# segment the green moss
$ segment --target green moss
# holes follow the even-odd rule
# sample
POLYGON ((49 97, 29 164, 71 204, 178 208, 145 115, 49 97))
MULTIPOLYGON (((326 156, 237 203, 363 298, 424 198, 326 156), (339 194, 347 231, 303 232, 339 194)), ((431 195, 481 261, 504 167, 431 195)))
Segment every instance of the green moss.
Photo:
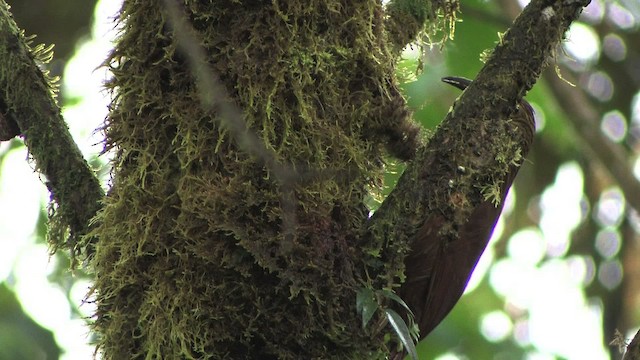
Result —
MULTIPOLYGON (((221 94, 205 94, 172 34, 166 15, 151 1, 125 1, 121 19, 125 28, 108 63, 115 77, 108 85, 114 96, 106 127, 107 147, 115 150, 113 185, 99 218, 98 245, 95 260, 98 311, 95 328, 101 336, 100 347, 106 359, 133 358, 285 358, 376 358, 387 352, 382 329, 369 334, 361 329, 355 307, 355 292, 368 282, 364 270, 386 244, 360 238, 369 213, 364 203, 367 193, 380 187, 385 143, 416 142, 417 135, 394 79, 394 60, 383 42, 381 4, 365 1, 343 3, 334 1, 276 2, 270 4, 184 1, 184 10, 196 31, 196 38, 232 101, 245 111, 243 121, 290 175, 295 175, 294 182, 281 182, 283 175, 248 151, 245 138, 234 136, 217 112, 202 106, 203 100, 218 109, 221 94)), ((375 276, 392 283, 399 273, 380 268, 375 276)))
POLYGON ((7 3, 1 3, 0 8, 0 85, 0 110, 11 133, 6 135, 14 136, 19 133, 23 138, 35 167, 38 172, 46 177, 46 184, 51 193, 52 202, 49 208, 50 224, 48 238, 52 251, 59 249, 70 250, 75 257, 79 239, 88 232, 89 222, 99 207, 99 200, 102 195, 99 183, 87 165, 71 136, 60 114, 60 110, 56 102, 57 86, 57 79, 50 76, 44 69, 52 57, 52 46, 33 45, 34 37, 26 37, 13 21, 7 3))
POLYGON ((459 10, 459 1, 449 0, 392 0, 387 3, 385 11, 389 18, 385 24, 388 37, 394 53, 399 54, 410 43, 415 42, 420 48, 427 48, 453 37, 455 30, 456 14, 459 10))

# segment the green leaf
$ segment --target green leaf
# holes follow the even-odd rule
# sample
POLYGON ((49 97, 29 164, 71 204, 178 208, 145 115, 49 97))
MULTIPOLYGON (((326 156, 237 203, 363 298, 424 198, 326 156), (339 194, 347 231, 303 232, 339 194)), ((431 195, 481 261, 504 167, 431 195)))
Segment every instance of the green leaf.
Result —
POLYGON ((399 314, 393 310, 389 309, 384 309, 388 320, 404 347, 407 351, 412 360, 419 360, 416 348, 411 336, 410 331, 405 322, 399 314))
POLYGON ((378 308, 377 303, 375 300, 374 294, 372 290, 367 288, 363 288, 358 291, 356 300, 356 304, 357 310, 362 316, 362 325, 364 329, 368 323, 372 318, 378 308))
POLYGON ((397 295, 392 291, 390 290, 384 289, 386 290, 382 290, 384 296, 396 302, 405 308, 409 313, 413 315, 412 311, 411 310, 405 302, 397 295))

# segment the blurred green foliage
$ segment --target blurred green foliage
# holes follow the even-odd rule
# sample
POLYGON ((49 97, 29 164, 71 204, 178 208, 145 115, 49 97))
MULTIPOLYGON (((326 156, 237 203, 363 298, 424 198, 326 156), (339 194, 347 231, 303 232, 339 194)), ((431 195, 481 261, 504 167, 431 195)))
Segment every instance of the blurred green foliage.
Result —
POLYGON ((32 320, 28 315, 24 313, 15 295, 4 283, 0 283, 0 360, 50 360, 57 359, 61 352, 55 340, 52 332, 44 329, 32 320))

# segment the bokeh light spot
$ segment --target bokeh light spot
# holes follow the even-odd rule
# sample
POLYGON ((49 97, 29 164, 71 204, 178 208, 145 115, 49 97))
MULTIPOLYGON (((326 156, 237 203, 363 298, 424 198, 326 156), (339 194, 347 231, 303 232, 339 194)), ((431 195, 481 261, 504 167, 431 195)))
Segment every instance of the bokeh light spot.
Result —
POLYGON ((602 257, 606 259, 610 259, 617 255, 621 247, 621 237, 618 231, 612 228, 606 228, 600 230, 596 236, 595 246, 597 251, 602 257))
POLYGON ((620 4, 616 2, 609 2, 607 10, 607 18, 616 26, 621 29, 628 29, 632 28, 636 25, 636 21, 632 13, 627 9, 620 4))
POLYGON ((515 323, 513 333, 514 340, 521 346, 524 347, 530 345, 529 327, 527 319, 520 319, 515 323))
POLYGON ((557 172, 555 182, 544 190, 540 199, 540 207, 541 213, 539 222, 539 226, 546 240, 547 250, 547 255, 554 257, 563 256, 568 249, 571 233, 579 224, 582 220, 583 177, 582 170, 577 163, 572 162, 561 165, 557 172))
POLYGON ((500 342, 509 336, 513 328, 513 325, 510 318, 502 311, 494 311, 484 315, 481 319, 481 323, 480 328, 483 335, 486 339, 492 342, 500 342))
POLYGON ((508 250, 509 256, 517 262, 534 265, 541 261, 544 257, 546 252, 546 247, 543 236, 538 229, 534 227, 530 227, 519 231, 510 237, 508 244, 508 250))
POLYGON ((623 39, 618 35, 614 33, 606 35, 603 40, 603 51, 607 57, 608 57, 613 61, 617 62, 621 61, 625 59, 627 54, 627 47, 623 39))
POLYGON ((616 110, 605 113, 603 117, 601 123, 601 131, 610 139, 615 142, 619 142, 623 140, 627 133, 627 123, 626 119, 622 113, 616 110))
POLYGON ((467 358, 465 357, 461 357, 453 353, 446 353, 442 355, 435 358, 434 360, 467 360, 467 358))
POLYGON ((591 256, 586 256, 572 255, 566 259, 568 267, 569 273, 570 278, 576 283, 580 283, 585 286, 587 286, 592 283, 595 277, 596 273, 596 268, 594 260, 591 256))
POLYGON ((496 293, 506 298, 513 306, 524 309, 529 307, 534 297, 535 287, 531 285, 536 281, 536 271, 535 267, 519 263, 511 258, 503 258, 495 263, 490 270, 489 282, 496 293))
POLYGON ((614 90, 614 86, 612 80, 606 73, 598 71, 593 73, 588 76, 586 86, 586 90, 595 98, 602 102, 608 101, 612 98, 614 90))
POLYGON ((0 229, 0 281, 5 281, 11 273, 14 262, 20 251, 33 242, 32 233, 37 222, 42 202, 46 197, 46 190, 44 186, 34 174, 32 166, 24 160, 28 157, 27 149, 23 147, 4 154, 0 166, 0 171, 4 176, 0 177, 0 205, 0 229))
POLYGON ((640 156, 638 157, 637 157, 634 163, 633 169, 633 173, 636 178, 636 179, 640 180, 640 156))
POLYGON ((608 359, 605 351, 598 342, 582 342, 580 346, 576 346, 574 341, 569 340, 566 326, 553 326, 549 324, 570 324, 577 329, 581 329, 581 337, 586 336, 592 339, 602 339, 602 312, 601 307, 589 304, 585 296, 583 286, 571 276, 569 264, 565 260, 559 259, 553 259, 544 263, 540 268, 538 284, 543 284, 545 290, 534 292, 535 297, 529 310, 529 319, 531 343, 540 352, 554 354, 563 358, 572 359, 608 359))
POLYGON ((535 351, 529 351, 526 355, 525 360, 557 360, 556 356, 552 355, 554 354, 545 353, 537 351, 533 350, 535 351))
POLYGON ((632 121, 636 123, 640 123, 640 91, 633 96, 631 103, 631 117, 632 121))
POLYGON ((629 223, 636 233, 636 234, 640 234, 640 214, 635 209, 631 208, 629 212, 627 217, 629 221, 629 223))
POLYGON ((596 220, 601 226, 606 227, 610 226, 615 227, 619 225, 623 218, 626 202, 623 194, 619 188, 615 187, 602 192, 598 202, 596 206, 596 210, 594 214, 596 220))
POLYGON ((622 279, 623 271, 621 263, 617 260, 610 260, 602 263, 599 268, 598 275, 598 279, 601 284, 606 288, 610 290, 614 289, 621 283, 622 279))
POLYGON ((601 22, 604 16, 605 11, 605 7, 603 1, 604 0, 592 0, 582 13, 579 19, 593 24, 597 24, 601 22))
POLYGON ((592 63, 598 59, 600 51, 600 45, 597 33, 591 27, 579 22, 574 22, 571 26, 567 33, 568 41, 563 42, 564 47, 571 57, 581 63, 592 63))

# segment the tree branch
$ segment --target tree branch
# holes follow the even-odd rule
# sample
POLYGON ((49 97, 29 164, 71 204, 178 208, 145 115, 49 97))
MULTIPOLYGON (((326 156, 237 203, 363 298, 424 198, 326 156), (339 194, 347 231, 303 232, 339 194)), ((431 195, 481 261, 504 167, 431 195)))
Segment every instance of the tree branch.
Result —
MULTIPOLYGON (((473 210, 487 195, 482 189, 492 185, 490 179, 501 178, 500 169, 497 163, 500 156, 505 164, 519 161, 513 147, 502 145, 516 142, 515 134, 505 131, 518 102, 533 85, 569 26, 578 16, 588 0, 577 1, 567 0, 562 1, 534 0, 527 6, 495 48, 492 55, 477 77, 458 100, 426 147, 420 150, 414 160, 407 168, 395 188, 369 222, 369 231, 371 236, 384 238, 391 245, 388 251, 404 251, 403 244, 410 246, 421 225, 432 216, 440 216, 445 220, 437 230, 440 236, 445 232, 452 236, 465 224, 473 210), (499 130, 495 133, 485 134, 488 127, 499 130), (475 153, 482 149, 482 158, 475 153), (465 174, 476 173, 475 178, 465 174)), ((402 264, 391 264, 398 267, 402 264)))
POLYGON ((11 16, 8 6, 4 1, 0 1, 0 70, 0 101, 5 107, 4 118, 16 123, 32 158, 35 160, 36 169, 46 177, 46 185, 51 192, 54 203, 51 207, 52 224, 49 237, 53 250, 63 247, 76 251, 75 247, 78 239, 88 232, 90 220, 100 207, 103 192, 96 177, 89 167, 73 140, 54 100, 55 86, 45 73, 40 70, 37 64, 46 62, 51 55, 51 49, 38 46, 31 48, 11 16), (67 231, 69 236, 65 239, 67 231))
POLYGON ((455 22, 455 14, 459 8, 459 2, 450 0, 392 0, 385 6, 385 29, 388 35, 388 39, 390 43, 390 47, 395 55, 399 55, 406 45, 413 41, 416 37, 423 29, 427 20, 433 20, 438 19, 439 13, 442 13, 444 22, 455 22))

